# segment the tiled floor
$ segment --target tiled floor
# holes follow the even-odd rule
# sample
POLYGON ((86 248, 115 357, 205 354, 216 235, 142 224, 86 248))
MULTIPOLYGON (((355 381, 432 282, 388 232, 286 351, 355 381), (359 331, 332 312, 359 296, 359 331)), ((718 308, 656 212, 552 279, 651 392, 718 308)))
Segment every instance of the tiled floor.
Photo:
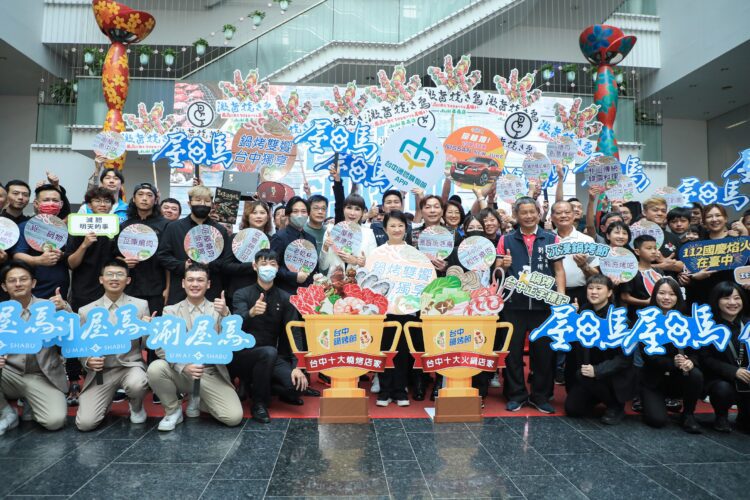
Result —
POLYGON ((246 420, 240 427, 228 429, 206 418, 188 420, 172 433, 159 433, 154 418, 143 425, 131 425, 125 418, 110 418, 96 433, 82 434, 71 423, 61 432, 49 433, 28 422, 0 438, 0 497, 72 496, 76 498, 135 498, 222 499, 262 497, 449 498, 515 497, 560 499, 571 498, 690 498, 745 498, 750 484, 750 436, 735 432, 724 436, 706 427, 702 436, 687 435, 675 425, 659 430, 647 428, 634 416, 617 427, 603 427, 595 420, 541 417, 487 418, 483 423, 434 425, 427 419, 378 419, 367 425, 320 425, 313 419, 277 419, 265 426, 246 420))

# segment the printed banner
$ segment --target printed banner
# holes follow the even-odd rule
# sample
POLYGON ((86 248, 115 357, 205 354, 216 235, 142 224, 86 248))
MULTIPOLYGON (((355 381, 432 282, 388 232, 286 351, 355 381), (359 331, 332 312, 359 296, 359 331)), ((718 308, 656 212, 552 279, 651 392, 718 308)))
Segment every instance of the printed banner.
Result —
POLYGON ((394 367, 393 360, 398 351, 387 351, 380 355, 375 355, 353 351, 343 351, 331 352, 319 355, 313 355, 306 351, 294 353, 298 360, 298 368, 306 369, 309 372, 318 372, 338 368, 362 368, 370 371, 382 373, 386 369, 394 367))
POLYGON ((502 173, 506 158, 506 154, 502 142, 492 131, 483 127, 473 126, 461 128, 455 131, 446 138, 443 146, 445 151, 446 160, 450 165, 450 175, 453 181, 465 188, 471 189, 475 186, 484 186, 498 178, 502 173))
POLYGON ((746 236, 731 237, 714 240, 706 240, 687 242, 680 247, 680 259, 690 273, 696 273, 703 270, 716 271, 735 268, 746 264, 750 259, 750 237, 746 236))
POLYGON ((505 281, 504 288, 544 302, 551 305, 558 305, 570 303, 570 298, 550 289, 555 285, 555 281, 553 277, 535 271, 530 274, 522 273, 520 277, 516 278, 512 276, 507 277, 505 281))
POLYGON ((385 176, 397 189, 408 190, 415 188, 426 190, 436 185, 443 176, 446 158, 441 142, 435 134, 424 128, 417 126, 408 126, 395 131, 389 136, 382 149, 380 166, 385 176))
POLYGON ((67 227, 69 235, 76 236, 85 236, 90 233, 94 233, 98 236, 106 236, 111 239, 119 233, 119 217, 115 214, 96 214, 70 213, 67 219, 67 227))
POLYGON ((144 261, 152 257, 156 252, 158 248, 158 237, 154 230, 144 224, 135 223, 126 227, 120 232, 117 242, 119 250, 125 258, 134 258, 140 261, 144 261))
POLYGON ((416 312, 420 309, 420 296, 425 287, 436 278, 436 271, 429 259, 421 252, 415 248, 405 244, 403 245, 383 245, 375 249, 367 258, 365 269, 357 272, 357 281, 362 288, 368 288, 384 295, 388 298, 388 314, 410 314, 416 312))
POLYGON ((609 254, 611 248, 607 245, 590 242, 564 242, 554 244, 546 245, 545 250, 548 259, 556 259, 563 256, 581 254, 600 258, 605 257, 609 254))
POLYGON ((216 228, 207 224, 201 224, 192 228, 186 235, 184 241, 184 248, 187 255, 190 260, 204 264, 207 264, 219 258, 224 248, 224 240, 220 231, 216 228))
POLYGON ((493 372, 498 368, 504 367, 506 357, 508 353, 494 353, 489 355, 473 352, 455 352, 433 355, 427 355, 423 352, 413 352, 412 354, 415 360, 414 365, 414 369, 421 369, 425 372, 435 372, 452 368, 468 368, 477 369, 483 371, 493 372))
POLYGON ((68 235, 67 227, 63 221, 54 215, 44 214, 39 214, 28 220, 24 228, 24 237, 31 248, 40 252, 56 249, 61 250, 65 245, 67 241, 68 235))
POLYGON ((286 127, 276 120, 271 120, 263 125, 262 131, 242 128, 235 134, 232 145, 233 160, 236 168, 242 172, 259 172, 262 180, 267 181, 277 181, 283 178, 293 167, 297 154, 297 146, 294 142, 294 138, 286 127))
POLYGON ((259 250, 270 248, 270 243, 268 238, 262 231, 252 228, 247 228, 239 231, 235 236, 232 242, 232 251, 235 256, 240 262, 247 263, 253 262, 256 254, 259 250))
POLYGON ((59 337, 67 332, 66 324, 56 315, 55 306, 52 302, 44 300, 29 305, 30 316, 28 321, 22 318, 22 308, 19 302, 15 301, 0 302, 0 355, 23 354, 36 354, 44 347, 46 342, 59 337))
POLYGON ((215 191, 214 200, 214 209, 218 217, 218 221, 220 222, 234 225, 237 220, 237 216, 239 209, 239 205, 241 194, 241 192, 239 191, 217 187, 215 191))
POLYGON ((62 311, 57 313, 71 320, 68 324, 71 328, 68 333, 60 338, 60 344, 63 356, 67 358, 84 357, 98 357, 128 353, 132 348, 131 342, 151 333, 150 324, 137 317, 138 309, 133 303, 118 308, 115 312, 116 321, 113 325, 109 319, 109 311, 103 307, 97 307, 91 310, 87 315, 85 324, 80 325, 79 315, 62 311))

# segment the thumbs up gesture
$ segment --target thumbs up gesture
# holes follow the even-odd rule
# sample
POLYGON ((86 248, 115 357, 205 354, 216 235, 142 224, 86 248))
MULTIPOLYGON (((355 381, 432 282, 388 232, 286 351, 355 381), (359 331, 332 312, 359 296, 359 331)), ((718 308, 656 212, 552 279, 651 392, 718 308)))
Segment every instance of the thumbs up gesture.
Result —
POLYGON ((258 299, 254 305, 249 311, 250 318, 255 316, 264 314, 266 310, 267 306, 265 299, 265 294, 261 293, 258 299))
POLYGON ((220 297, 214 300, 214 310, 222 317, 229 315, 230 311, 226 304, 225 296, 225 292, 222 290, 220 297))
POLYGON ((55 306, 56 310, 61 310, 65 308, 67 304, 63 298, 61 294, 61 288, 57 287, 55 291, 55 295, 49 299, 55 306))
POLYGON ((508 269, 512 264, 512 258, 508 249, 505 249, 505 254, 502 258, 501 267, 502 265, 503 269, 508 269))
POLYGON ((149 322, 149 323, 157 316, 158 312, 159 311, 155 311, 149 316, 144 316, 140 319, 142 319, 142 321, 149 322))

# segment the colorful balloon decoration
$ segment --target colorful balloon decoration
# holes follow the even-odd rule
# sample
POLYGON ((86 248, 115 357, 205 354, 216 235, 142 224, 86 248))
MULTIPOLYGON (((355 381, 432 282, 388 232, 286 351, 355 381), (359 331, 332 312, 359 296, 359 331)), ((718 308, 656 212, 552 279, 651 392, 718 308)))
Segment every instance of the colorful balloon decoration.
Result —
POLYGON ((594 103, 600 106, 597 118, 603 125, 598 139, 597 150, 608 156, 613 156, 619 159, 619 154, 614 132, 614 124, 616 115, 618 98, 618 91, 612 67, 622 61, 629 53, 635 44, 636 36, 625 36, 621 29, 614 26, 599 24, 590 26, 583 31, 579 37, 579 46, 584 56, 589 62, 598 67, 594 96, 594 103))
MULTIPOLYGON (((92 5, 95 18, 102 33, 110 39, 111 45, 107 53, 102 70, 102 87, 105 100, 108 110, 103 127, 103 131, 125 132, 125 125, 122 114, 128 93, 129 79, 129 70, 127 50, 128 45, 137 43, 145 39, 151 32, 155 25, 155 18, 146 12, 134 10, 113 0, 93 0, 92 5)), ((124 167, 126 153, 119 157, 106 162, 106 166, 120 170, 124 167)))

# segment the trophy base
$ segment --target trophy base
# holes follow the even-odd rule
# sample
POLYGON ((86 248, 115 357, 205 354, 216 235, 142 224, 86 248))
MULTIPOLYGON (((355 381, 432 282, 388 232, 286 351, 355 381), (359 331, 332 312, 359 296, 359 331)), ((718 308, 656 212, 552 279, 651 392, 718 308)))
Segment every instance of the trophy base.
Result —
POLYGON ((481 398, 477 396, 451 397, 439 397, 436 400, 434 423, 471 422, 482 422, 481 407, 481 398))
POLYGON ((319 423, 355 423, 368 424, 370 420, 368 408, 368 397, 344 397, 328 398, 324 397, 320 399, 320 408, 319 423))

